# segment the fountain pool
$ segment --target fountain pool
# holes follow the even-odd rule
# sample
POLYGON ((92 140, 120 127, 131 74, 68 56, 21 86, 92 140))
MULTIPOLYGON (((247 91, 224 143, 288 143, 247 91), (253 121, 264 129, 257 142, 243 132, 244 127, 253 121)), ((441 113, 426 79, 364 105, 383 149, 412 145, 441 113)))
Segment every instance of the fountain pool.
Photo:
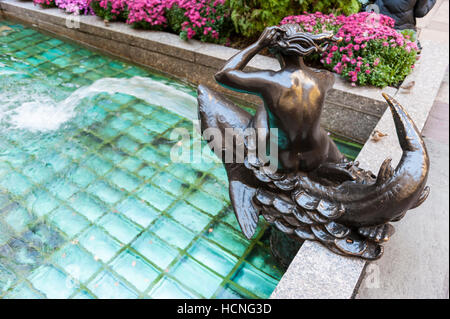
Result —
MULTIPOLYGON (((192 120, 196 118, 196 90, 183 83, 133 65, 95 53, 79 46, 59 40, 18 24, 0 19, 0 298, 268 298, 283 274, 271 256, 268 241, 268 227, 262 221, 254 239, 249 241, 242 236, 229 203, 226 174, 220 162, 204 146, 202 160, 190 164, 170 161, 170 152, 182 143, 171 135, 174 128, 185 128, 192 134, 188 144, 203 143, 193 127, 192 120)), ((338 143, 344 153, 355 158, 360 148, 352 144, 338 143)))

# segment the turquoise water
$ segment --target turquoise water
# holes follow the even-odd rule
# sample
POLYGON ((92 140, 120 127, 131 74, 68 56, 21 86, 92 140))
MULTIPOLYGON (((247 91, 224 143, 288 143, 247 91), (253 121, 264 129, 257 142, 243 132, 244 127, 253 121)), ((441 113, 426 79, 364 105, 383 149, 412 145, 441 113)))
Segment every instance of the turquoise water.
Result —
MULTIPOLYGON (((14 23, 0 20, 0 298, 268 298, 283 274, 270 255, 267 226, 262 221, 253 241, 243 238, 230 206, 225 170, 201 140, 193 127, 191 119, 196 117, 196 90, 185 84, 51 37, 14 23), (177 163, 170 160, 170 152, 176 147, 196 144, 202 143, 203 159, 194 163, 177 163), (180 141, 170 134, 174 128, 186 128, 192 137, 187 141, 180 141)), ((355 151, 351 145, 348 154, 355 151)))
POLYGON ((282 275, 270 254, 264 222, 253 240, 249 241, 242 236, 229 203, 226 174, 222 166, 207 149, 202 162, 189 164, 171 162, 169 152, 180 141, 171 139, 170 133, 174 127, 186 128, 193 137, 188 143, 199 142, 189 118, 196 117, 196 95, 194 89, 184 84, 50 37, 20 25, 0 21, 0 149, 0 298, 267 298, 271 293, 282 275))

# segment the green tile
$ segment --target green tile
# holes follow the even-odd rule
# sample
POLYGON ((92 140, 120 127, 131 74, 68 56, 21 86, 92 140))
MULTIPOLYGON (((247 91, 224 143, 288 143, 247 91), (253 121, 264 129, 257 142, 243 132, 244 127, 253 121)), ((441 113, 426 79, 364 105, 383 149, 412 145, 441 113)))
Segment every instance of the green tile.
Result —
POLYGON ((210 217, 202 213, 196 209, 192 206, 183 201, 181 201, 174 206, 174 207, 170 209, 169 214, 176 220, 181 224, 193 231, 197 233, 203 230, 208 224, 211 220, 210 217))
POLYGON ((217 215, 225 207, 225 203, 216 199, 210 195, 200 190, 196 190, 189 194, 186 199, 189 203, 198 208, 209 214, 213 215, 217 215))
POLYGON ((169 265, 178 255, 178 251, 170 246, 154 235, 147 232, 145 232, 132 244, 132 248, 137 251, 146 258, 161 269, 165 270, 169 265))
POLYGON ((195 234, 174 221, 166 218, 160 218, 150 229, 151 231, 168 243, 181 249, 186 248, 195 236, 195 234))
POLYGON ((69 66, 72 62, 71 60, 65 57, 59 57, 55 59, 51 62, 59 67, 65 67, 69 66))
POLYGON ((107 127, 103 127, 97 130, 96 129, 96 134, 98 135, 105 140, 108 140, 113 138, 119 135, 120 134, 120 130, 115 129, 109 126, 105 126, 107 127))
POLYGON ((97 196, 99 199, 108 204, 111 205, 117 202, 121 199, 124 194, 118 190, 112 187, 106 183, 102 181, 97 181, 93 183, 87 188, 87 191, 93 195, 97 196))
POLYGON ((74 169, 69 173, 69 177, 73 182, 81 187, 85 187, 89 184, 95 180, 96 176, 92 172, 85 168, 80 166, 74 169))
POLYGON ((53 176, 54 172, 53 171, 50 167, 45 165, 38 162, 32 162, 23 168, 22 172, 32 181, 35 183, 40 184, 44 183, 44 182, 49 180, 53 176))
POLYGON ((251 295, 238 289, 232 285, 231 284, 227 284, 220 290, 216 297, 218 299, 252 299, 255 298, 251 295))
POLYGON ((92 222, 96 220, 106 212, 109 210, 101 204, 85 193, 76 193, 70 200, 70 204, 73 209, 78 212, 92 222))
POLYGON ((29 191, 31 189, 32 185, 24 176, 15 172, 12 172, 7 175, 0 180, 0 187, 2 187, 10 192, 15 195, 22 195, 29 191))
POLYGON ((147 129, 153 132, 158 133, 160 134, 164 132, 168 129, 170 128, 170 126, 162 122, 157 121, 152 119, 147 119, 143 121, 142 120, 142 125, 147 129))
POLYGON ((139 169, 138 175, 145 179, 148 179, 155 175, 155 174, 157 171, 156 169, 150 166, 144 166, 140 171, 139 169))
POLYGON ((129 120, 136 123, 144 119, 144 117, 130 108, 125 108, 127 109, 123 109, 120 113, 120 117, 123 119, 129 120))
POLYGON ((98 102, 98 105, 105 109, 109 111, 114 111, 118 110, 121 106, 121 104, 112 100, 113 99, 107 98, 109 99, 105 99, 98 102))
POLYGON ((122 162, 118 164, 118 166, 131 172, 135 172, 138 168, 140 168, 142 164, 142 160, 139 159, 135 157, 127 156, 122 162))
POLYGON ((130 192, 137 188, 140 185, 141 181, 132 175, 125 172, 121 170, 116 169, 108 174, 106 177, 112 181, 119 189, 124 189, 130 192))
POLYGON ((227 249, 236 255, 239 256, 243 255, 249 244, 248 240, 244 238, 236 231, 222 224, 218 224, 211 227, 204 235, 207 238, 215 242, 221 246, 227 249))
POLYGON ((46 166, 51 168, 56 172, 60 172, 70 164, 70 160, 67 158, 57 153, 52 152, 43 158, 42 159, 42 160, 46 166))
POLYGON ((155 176, 152 180, 152 184, 153 183, 169 193, 176 196, 181 196, 189 187, 189 185, 179 180, 174 176, 165 172, 161 172, 155 176))
POLYGON ((215 271, 224 277, 228 275, 229 273, 234 267, 238 260, 233 256, 217 246, 203 239, 199 239, 188 251, 191 256, 204 265, 215 271))
POLYGON ((99 148, 103 142, 103 140, 90 133, 84 132, 83 132, 76 136, 76 139, 82 143, 85 147, 91 149, 89 150, 94 150, 99 148))
POLYGON ((191 292, 175 281, 167 277, 163 277, 155 286, 149 293, 149 296, 154 299, 189 299, 200 298, 191 292))
POLYGON ((185 164, 178 163, 170 165, 166 170, 175 176, 189 183, 194 184, 203 176, 203 173, 194 169, 186 164, 185 164))
POLYGON ((177 123, 182 119, 180 116, 170 112, 166 110, 159 110, 152 114, 153 119, 154 118, 157 119, 157 120, 169 125, 169 126, 173 126, 177 123))
POLYGON ((133 122, 119 117, 115 117, 107 124, 114 129, 121 131, 123 131, 125 130, 133 124, 133 122))
POLYGON ((70 278, 69 278, 60 270, 50 265, 43 265, 37 269, 29 276, 29 280, 32 284, 34 288, 40 292, 48 298, 55 299, 64 299, 69 297, 75 290, 76 284, 71 282, 70 278))
POLYGON ((62 147, 62 153, 75 160, 78 160, 82 158, 86 153, 86 148, 82 144, 77 141, 69 141, 71 142, 66 142, 62 147))
POLYGON ((154 136, 147 130, 139 126, 135 126, 128 129, 128 134, 133 138, 139 142, 142 143, 149 143, 153 140, 154 136))
POLYGON ((120 150, 115 147, 113 147, 109 145, 105 145, 100 149, 99 153, 103 155, 102 156, 108 160, 112 163, 116 165, 127 157, 127 154, 120 150))
POLYGON ((89 225, 89 221, 84 217, 78 214, 74 211, 65 207, 59 207, 52 213, 49 219, 57 227, 70 238, 71 238, 79 233, 89 225))
POLYGON ((102 271, 94 280, 89 283, 88 287, 98 298, 103 299, 133 299, 138 297, 137 293, 135 292, 123 282, 119 279, 113 276, 110 272, 102 271))
POLYGON ((38 299, 42 298, 41 295, 33 290, 28 286, 24 283, 21 283, 13 288, 5 297, 7 299, 38 299))
POLYGON ((269 248, 264 248, 260 245, 256 244, 250 252, 245 259, 251 264, 260 270, 266 273, 279 280, 280 280, 284 272, 280 268, 276 266, 277 263, 272 254, 269 248))
POLYGON ((84 283, 96 272, 101 268, 100 262, 96 261, 93 256, 80 248, 78 244, 69 243, 63 247, 52 256, 52 261, 67 273, 70 275, 73 280, 79 282, 84 283))
POLYGON ((172 267, 170 274, 183 284, 205 297, 210 298, 219 287, 223 279, 220 277, 214 274, 206 268, 190 258, 185 257, 172 267))
POLYGON ((76 294, 75 295, 73 298, 74 299, 94 299, 94 296, 93 296, 88 292, 84 290, 82 290, 76 294))
POLYGON ((137 103, 132 105, 132 108, 144 115, 146 116, 150 114, 155 111, 155 108, 152 106, 148 104, 144 103, 137 103))
POLYGON ((93 170, 96 174, 100 176, 104 174, 110 170, 113 167, 112 164, 107 161, 103 159, 102 159, 96 155, 91 155, 85 160, 84 165, 85 165, 93 170))
POLYGON ((252 292, 261 298, 268 298, 271 294, 277 285, 278 281, 267 275, 263 273, 254 267, 246 263, 243 263, 233 276, 232 281, 248 290, 252 292))
MULTIPOLYGON (((171 135, 173 128, 185 128, 193 137, 180 143, 191 148, 194 142, 206 147, 198 133, 193 132, 192 122, 166 109, 164 101, 158 106, 128 94, 79 90, 76 95, 75 115, 55 131, 35 132, 12 130, 0 123, 4 138, 0 142, 0 246, 7 244, 12 247, 1 260, 7 271, 0 270, 0 292, 9 286, 5 298, 71 297, 76 298, 134 298, 138 297, 161 298, 199 298, 203 297, 230 298, 266 297, 272 282, 277 282, 282 275, 271 256, 266 235, 255 243, 256 239, 248 240, 243 236, 229 203, 227 172, 207 147, 202 161, 186 163, 172 162, 170 155, 179 138, 171 135), (14 275, 28 279, 24 284, 13 286, 14 275), (253 279, 260 283, 258 287, 250 285, 253 279), (233 274, 232 283, 223 278, 233 274), (235 272, 236 265, 242 262, 242 267, 235 272), (60 288, 62 281, 69 286, 60 288)), ((134 76, 145 76, 174 90, 196 97, 195 89, 184 84, 93 52, 74 44, 69 44, 14 23, 0 21, 0 25, 9 25, 13 30, 0 38, 0 70, 8 97, 18 95, 17 107, 32 92, 33 96, 49 97, 64 107, 71 102, 75 90, 105 77, 115 77, 124 83, 134 76)), ((337 143, 345 153, 354 153, 354 145, 337 143)), ((263 221, 257 229, 258 237, 266 228, 263 221)), ((167 105, 174 103, 167 95, 167 105)))
POLYGON ((104 228, 111 236, 117 239, 122 243, 126 244, 132 241, 141 231, 140 229, 128 221, 124 218, 118 215, 119 214, 110 213, 101 218, 98 224, 104 228))
POLYGON ((140 291, 142 292, 146 290, 153 281, 158 277, 159 273, 157 269, 147 262, 140 256, 128 250, 123 251, 111 264, 112 269, 124 278, 140 291))
POLYGON ((169 163, 170 159, 164 157, 160 154, 153 148, 148 146, 146 146, 139 150, 136 154, 138 157, 149 163, 156 165, 160 167, 165 167, 169 165, 169 163))
POLYGON ((209 194, 216 197, 220 200, 230 201, 228 187, 222 183, 213 178, 208 177, 204 182, 200 188, 209 194))
POLYGON ((26 201, 28 209, 32 212, 37 216, 41 217, 46 215, 60 205, 59 202, 46 192, 44 191, 36 191, 31 193, 27 196, 26 201))
POLYGON ((140 201, 133 197, 128 197, 128 198, 116 206, 118 212, 124 215, 129 219, 138 224, 144 228, 148 227, 159 215, 157 211, 143 202, 140 201))
POLYGON ((109 235, 102 230, 96 227, 91 227, 84 233, 80 236, 79 243, 86 249, 93 254, 95 259, 107 262, 119 251, 121 246, 119 242, 114 239, 109 235))
POLYGON ((160 210, 163 211, 169 207, 175 199, 174 197, 160 190, 152 185, 145 185, 137 192, 137 196, 148 203, 160 210))
POLYGON ((135 153, 139 150, 140 146, 140 144, 138 143, 126 136, 120 136, 116 142, 115 142, 118 147, 122 150, 130 154, 134 154, 135 153))
POLYGON ((49 191, 52 195, 60 199, 61 200, 67 201, 72 195, 76 193, 79 189, 76 185, 66 180, 56 179, 51 182, 45 185, 45 186, 49 191))
POLYGON ((17 278, 15 274, 0 264, 0 294, 1 294, 7 291, 15 282, 17 278))
POLYGON ((7 213, 6 214, 4 218, 5 222, 17 233, 22 233, 28 226, 30 224, 36 220, 37 219, 24 208, 20 206, 17 205, 7 213))

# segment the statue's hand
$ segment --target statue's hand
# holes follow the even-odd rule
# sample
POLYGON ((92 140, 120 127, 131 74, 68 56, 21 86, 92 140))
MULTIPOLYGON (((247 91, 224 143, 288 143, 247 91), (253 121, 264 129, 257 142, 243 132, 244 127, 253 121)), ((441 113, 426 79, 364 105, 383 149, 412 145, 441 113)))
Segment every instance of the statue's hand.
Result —
POLYGON ((266 47, 269 46, 277 40, 285 31, 279 27, 277 26, 273 26, 269 27, 266 27, 265 29, 258 40, 258 42, 262 47, 266 47))
POLYGON ((337 37, 331 32, 327 32, 316 35, 316 40, 318 44, 317 51, 322 52, 326 51, 330 43, 337 42, 341 42, 343 39, 341 37, 337 37))

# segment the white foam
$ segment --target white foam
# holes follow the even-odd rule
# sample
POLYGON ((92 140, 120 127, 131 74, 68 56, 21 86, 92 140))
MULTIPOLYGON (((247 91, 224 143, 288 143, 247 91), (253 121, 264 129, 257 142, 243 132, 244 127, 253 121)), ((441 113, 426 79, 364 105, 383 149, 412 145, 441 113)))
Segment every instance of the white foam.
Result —
POLYGON ((90 86, 79 88, 63 101, 57 103, 47 96, 38 96, 30 97, 31 101, 24 102, 19 106, 2 112, 0 107, 0 119, 8 122, 12 128, 19 129, 24 129, 35 132, 40 131, 40 132, 57 130, 65 123, 69 121, 74 117, 81 114, 83 110, 77 108, 80 100, 103 92, 110 94, 121 93, 130 95, 143 100, 148 103, 158 105, 163 107, 186 118, 193 120, 197 117, 197 103, 195 98, 187 93, 173 87, 149 78, 136 76, 132 78, 105 78, 97 80, 90 86))

